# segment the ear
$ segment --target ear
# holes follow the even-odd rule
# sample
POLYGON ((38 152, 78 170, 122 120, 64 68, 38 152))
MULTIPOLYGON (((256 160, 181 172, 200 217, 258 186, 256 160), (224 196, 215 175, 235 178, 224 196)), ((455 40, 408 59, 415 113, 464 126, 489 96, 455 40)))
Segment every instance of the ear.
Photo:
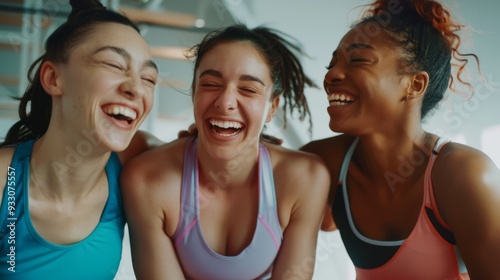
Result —
POLYGON ((275 99, 270 102, 272 102, 271 107, 269 111, 266 119, 266 123, 267 123, 271 122, 274 116, 279 105, 280 99, 279 95, 278 97, 274 98, 275 99))
POLYGON ((411 76, 408 86, 406 100, 410 100, 418 98, 423 96, 425 93, 427 89, 429 82, 429 77, 428 73, 424 71, 421 71, 411 76))
POLYGON ((40 81, 42 86, 47 93, 52 96, 62 96, 62 91, 60 82, 59 77, 60 70, 56 64, 50 61, 45 61, 42 65, 40 71, 40 81))

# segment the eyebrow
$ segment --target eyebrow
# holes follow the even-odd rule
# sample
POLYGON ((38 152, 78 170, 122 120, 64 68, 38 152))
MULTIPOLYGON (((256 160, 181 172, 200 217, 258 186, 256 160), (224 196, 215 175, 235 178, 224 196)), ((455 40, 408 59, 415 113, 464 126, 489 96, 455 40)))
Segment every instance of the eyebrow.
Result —
POLYGON ((355 49, 370 49, 374 50, 375 48, 372 46, 368 44, 360 43, 356 43, 349 45, 346 49, 347 51, 351 51, 355 49))
MULTIPOLYGON (((129 52, 122 48, 111 46, 104 46, 98 49, 94 52, 95 54, 101 52, 101 51, 110 50, 118 54, 127 60, 131 60, 132 57, 129 52)), ((156 72, 159 72, 158 67, 155 62, 151 61, 153 60, 148 60, 143 63, 144 68, 145 67, 147 67, 155 69, 156 72)))
MULTIPOLYGON (((348 46, 347 46, 345 50, 348 52, 353 50, 356 49, 369 49, 374 50, 376 49, 372 46, 368 44, 360 43, 354 43, 348 46)), ((339 50, 335 50, 332 54, 332 57, 334 57, 337 55, 338 51, 339 50)))
MULTIPOLYGON (((208 69, 204 71, 198 76, 201 77, 207 75, 213 76, 219 78, 223 78, 223 77, 222 73, 216 70, 210 69, 208 69)), ((244 81, 252 81, 257 82, 265 86, 264 82, 260 79, 254 76, 245 74, 240 76, 239 80, 244 81)))

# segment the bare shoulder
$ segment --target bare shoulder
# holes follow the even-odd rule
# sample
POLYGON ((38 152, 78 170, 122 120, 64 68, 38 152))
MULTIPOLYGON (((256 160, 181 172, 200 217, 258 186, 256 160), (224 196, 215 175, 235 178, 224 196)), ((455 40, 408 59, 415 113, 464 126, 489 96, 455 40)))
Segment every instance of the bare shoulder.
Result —
POLYGON ((468 205, 467 209, 482 209, 485 204, 498 204, 500 191, 500 171, 493 161, 483 152, 474 148, 464 145, 456 143, 448 143, 441 150, 432 171, 432 180, 436 197, 440 212, 451 219, 454 214, 465 205, 468 205))
POLYGON ((300 148, 300 150, 319 155, 322 158, 327 162, 331 161, 333 159, 342 158, 345 153, 349 147, 355 139, 355 137, 346 135, 340 135, 332 137, 318 140, 312 141, 300 148))
POLYGON ((158 147, 164 144, 164 143, 152 134, 145 131, 140 130, 136 132, 129 145, 124 151, 118 153, 119 156, 122 163, 125 164, 127 161, 143 152, 153 148, 158 147))
POLYGON ((332 179, 332 183, 337 183, 333 181, 337 179, 342 161, 346 152, 355 139, 355 137, 346 135, 339 135, 333 137, 317 140, 311 142, 303 146, 301 149, 303 151, 315 154, 322 158, 326 164, 329 171, 332 179))
POLYGON ((15 149, 13 148, 0 148, 0 207, 1 205, 1 200, 2 202, 3 195, 7 182, 8 174, 10 170, 9 169, 15 149))
POLYGON ((144 172, 149 173, 153 173, 160 169, 164 170, 166 166, 176 165, 183 161, 184 148, 189 139, 187 138, 182 138, 150 149, 129 160, 124 166, 125 175, 138 173, 146 175, 144 172), (141 171, 139 173, 135 170, 141 171))
POLYGON ((267 147, 271 157, 273 164, 275 170, 282 171, 290 171, 296 169, 305 169, 324 168, 325 164, 323 160, 316 154, 304 151, 299 151, 288 149, 278 145, 269 144, 265 143, 266 147, 267 147))
POLYGON ((121 177, 122 188, 125 193, 132 192, 132 193, 143 192, 148 192, 148 193, 168 190, 163 187, 180 182, 182 174, 184 147, 190 138, 183 138, 151 149, 133 158, 126 163, 123 169, 121 177))
POLYGON ((169 236, 173 235, 177 226, 180 210, 180 201, 183 165, 184 148, 190 138, 183 138, 146 151, 131 160, 124 166, 121 177, 122 194, 125 208, 125 213, 130 226, 137 229, 153 228, 164 228, 169 236))
POLYGON ((268 148, 273 166, 273 170, 274 178, 277 188, 287 188, 287 194, 296 193, 301 195, 312 190, 316 190, 323 195, 325 191, 327 192, 330 181, 330 177, 327 166, 322 158, 315 154, 302 151, 296 151, 284 148, 280 146, 269 144, 265 144, 268 148))
POLYGON ((452 184, 458 186, 476 182, 479 180, 487 180, 495 178, 498 174, 499 170, 498 168, 488 155, 477 149, 458 143, 449 143, 444 146, 440 152, 432 172, 433 184, 440 186, 451 186, 452 184))

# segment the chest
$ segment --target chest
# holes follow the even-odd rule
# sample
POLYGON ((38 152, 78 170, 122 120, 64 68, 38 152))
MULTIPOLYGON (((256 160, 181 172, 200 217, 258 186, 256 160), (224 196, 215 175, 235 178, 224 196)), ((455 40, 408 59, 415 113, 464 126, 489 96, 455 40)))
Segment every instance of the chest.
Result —
POLYGON ((354 224, 357 229, 362 235, 375 240, 387 241, 402 240, 407 238, 413 230, 421 213, 424 200, 424 189, 423 180, 419 180, 415 182, 400 185, 398 188, 391 188, 387 186, 377 186, 367 180, 352 178, 347 184, 345 190, 344 198, 348 200, 350 210, 354 224))
POLYGON ((239 190, 236 192, 228 192, 201 187, 199 193, 199 210, 200 225, 204 240, 212 250, 222 255, 231 256, 237 255, 249 245, 253 238, 255 231, 259 213, 259 198, 258 185, 244 190, 239 190))
POLYGON ((84 239, 92 233, 98 225, 104 210, 109 192, 107 186, 103 186, 97 189, 95 193, 89 196, 88 199, 79 202, 69 203, 56 203, 39 198, 35 193, 29 200, 29 212, 30 220, 37 233, 44 239, 51 243, 63 245, 76 243, 84 239))

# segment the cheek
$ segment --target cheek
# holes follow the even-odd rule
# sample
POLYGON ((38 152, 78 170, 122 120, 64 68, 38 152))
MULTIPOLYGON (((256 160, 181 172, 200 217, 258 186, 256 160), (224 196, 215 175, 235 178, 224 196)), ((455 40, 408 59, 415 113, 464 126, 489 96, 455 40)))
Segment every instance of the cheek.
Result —
POLYGON ((247 112, 252 115, 252 118, 256 120, 260 119, 260 123, 265 123, 270 113, 271 103, 269 102, 260 102, 250 103, 249 101, 249 106, 245 107, 247 108, 247 112))
POLYGON ((146 109, 146 111, 148 114, 151 110, 153 106, 154 98, 154 93, 150 93, 152 94, 146 94, 145 97, 144 101, 146 109))
POLYGON ((197 119, 203 115, 206 109, 206 105, 207 101, 203 98, 199 98, 199 96, 195 96, 193 99, 193 111, 195 119, 195 120, 197 119))

